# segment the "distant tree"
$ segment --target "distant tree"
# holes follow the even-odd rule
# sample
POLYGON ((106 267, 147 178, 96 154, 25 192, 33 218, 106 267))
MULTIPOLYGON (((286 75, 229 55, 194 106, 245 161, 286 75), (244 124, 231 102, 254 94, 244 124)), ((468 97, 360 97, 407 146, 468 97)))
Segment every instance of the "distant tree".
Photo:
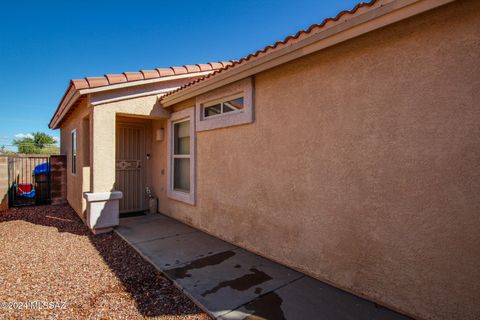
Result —
POLYGON ((0 155, 5 155, 3 156, 8 155, 6 156, 10 155, 14 155, 16 153, 12 151, 7 149, 5 145, 2 145, 0 148, 0 155))
POLYGON ((36 132, 32 133, 32 137, 25 137, 18 140, 14 140, 14 144, 18 147, 18 153, 27 154, 59 154, 59 148, 55 145, 55 141, 54 137, 42 132, 36 132))
POLYGON ((38 149, 35 145, 33 138, 28 137, 24 137, 24 138, 18 140, 14 140, 14 145, 16 145, 18 149, 18 153, 27 154, 33 154, 38 153, 38 149))

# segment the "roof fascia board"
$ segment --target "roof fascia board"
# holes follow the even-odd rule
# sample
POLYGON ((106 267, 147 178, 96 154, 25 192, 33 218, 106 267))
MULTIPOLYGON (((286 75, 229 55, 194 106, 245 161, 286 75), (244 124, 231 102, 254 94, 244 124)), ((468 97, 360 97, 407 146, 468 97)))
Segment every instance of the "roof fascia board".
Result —
POLYGON ((71 107, 78 99, 81 95, 72 85, 73 90, 70 91, 65 98, 62 103, 63 106, 60 108, 60 112, 56 118, 51 120, 50 125, 49 123, 49 128, 54 129, 56 129, 58 124, 71 107))
POLYGON ((384 5, 348 19, 296 43, 289 45, 243 64, 222 72, 212 78, 199 82, 170 95, 165 96, 162 100, 162 106, 168 107, 185 100, 220 87, 293 60, 309 54, 326 48, 399 21, 435 8, 456 0, 396 0, 384 5))

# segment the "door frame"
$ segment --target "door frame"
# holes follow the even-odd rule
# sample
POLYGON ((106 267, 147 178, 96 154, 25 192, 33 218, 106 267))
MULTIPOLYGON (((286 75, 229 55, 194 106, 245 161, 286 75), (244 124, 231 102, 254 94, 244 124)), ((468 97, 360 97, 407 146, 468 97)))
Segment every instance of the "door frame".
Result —
MULTIPOLYGON (((140 182, 142 191, 141 194, 142 195, 140 209, 135 209, 123 210, 119 209, 120 214, 145 211, 147 210, 147 202, 145 197, 146 179, 147 163, 145 155, 146 153, 146 143, 147 125, 142 122, 130 121, 124 119, 118 120, 116 122, 115 153, 115 177, 116 175, 115 187, 118 191, 117 174, 118 170, 116 165, 117 161, 119 143, 118 130, 121 126, 140 128, 141 130, 141 136, 140 140, 141 146, 142 167, 140 169, 140 182)), ((125 190, 120 190, 124 193, 123 200, 125 197, 125 190)))

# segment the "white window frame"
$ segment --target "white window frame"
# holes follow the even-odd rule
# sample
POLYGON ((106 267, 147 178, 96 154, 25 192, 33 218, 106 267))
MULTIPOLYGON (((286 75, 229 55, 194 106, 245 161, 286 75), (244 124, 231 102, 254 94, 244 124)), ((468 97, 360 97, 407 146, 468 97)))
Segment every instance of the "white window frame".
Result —
POLYGON ((195 122, 195 117, 194 106, 171 114, 169 121, 168 119, 167 134, 167 196, 172 199, 186 203, 191 205, 195 205, 196 175, 196 145, 195 122), (180 155, 174 156, 173 148, 174 146, 174 132, 173 128, 176 123, 182 122, 189 120, 190 122, 190 153, 189 157, 190 161, 190 191, 186 192, 174 189, 174 175, 173 170, 174 168, 173 163, 175 158, 185 158, 185 156, 180 155))
POLYGON ((253 84, 252 78, 246 78, 244 79, 196 97, 196 104, 195 108, 196 114, 196 131, 198 132, 239 125, 252 123, 254 121, 253 84), (220 103, 229 101, 243 96, 244 102, 243 109, 212 116, 204 117, 204 108, 210 106, 220 103))
POLYGON ((226 97, 216 100, 211 101, 207 103, 203 103, 201 107, 201 112, 202 120, 207 120, 212 119, 218 117, 228 116, 243 112, 242 111, 243 109, 244 108, 236 110, 228 112, 223 112, 223 107, 224 103, 234 100, 238 98, 244 98, 244 104, 245 106, 245 101, 244 94, 242 93, 238 93, 231 96, 226 97), (213 106, 219 104, 221 104, 221 113, 216 115, 205 117, 204 112, 206 110, 204 109, 213 106))
POLYGON ((77 140, 77 130, 73 129, 70 134, 70 144, 71 160, 71 164, 70 162, 71 168, 71 175, 75 176, 77 172, 77 149, 78 145, 77 140))

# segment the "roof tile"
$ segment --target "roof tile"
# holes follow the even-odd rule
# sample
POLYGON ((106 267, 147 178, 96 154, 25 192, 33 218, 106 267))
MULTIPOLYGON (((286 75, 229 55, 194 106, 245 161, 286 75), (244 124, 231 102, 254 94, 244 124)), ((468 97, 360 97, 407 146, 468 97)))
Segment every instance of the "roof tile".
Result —
POLYGON ((140 72, 123 72, 123 73, 126 77, 128 82, 132 81, 143 80, 144 80, 144 77, 142 73, 140 72))
POLYGON ((200 67, 197 65, 184 65, 185 69, 186 68, 188 73, 199 72, 201 71, 200 67))
POLYGON ((160 77, 171 76, 175 75, 174 71, 170 68, 159 68, 155 69, 157 70, 160 76, 160 77))
POLYGON ((233 64, 233 62, 231 61, 227 62, 218 62, 223 65, 223 69, 224 68, 233 64))
POLYGON ((197 64, 197 65, 200 69, 202 71, 208 71, 212 70, 212 66, 209 64, 197 64))
MULTIPOLYGON (((49 125, 52 125, 54 119, 57 119, 63 103, 68 93, 77 90, 106 86, 121 83, 146 79, 152 79, 172 76, 180 74, 184 74, 205 71, 212 71, 212 65, 208 64, 186 65, 188 66, 165 68, 159 68, 152 70, 141 70, 138 72, 126 72, 119 74, 107 74, 103 76, 95 77, 89 77, 82 79, 77 79, 71 80, 70 84, 67 90, 64 94, 51 120, 49 125)), ((221 64, 216 66, 221 68, 221 64)))
POLYGON ((127 82, 127 79, 124 74, 106 74, 105 76, 107 79, 110 85, 114 84, 127 82))
POLYGON ((72 82, 71 83, 75 88, 75 89, 79 90, 87 88, 89 88, 89 84, 86 79, 74 79, 70 81, 72 82))
POLYGON ((156 70, 140 70, 140 71, 143 75, 144 79, 149 79, 158 78, 159 76, 159 72, 156 70))
POLYGON ((175 75, 186 74, 188 71, 185 67, 181 66, 183 67, 170 67, 174 72, 175 75))
POLYGON ((219 69, 223 68, 223 65, 219 62, 210 62, 209 64, 211 65, 212 69, 219 69))
POLYGON ((99 76, 101 77, 87 77, 85 78, 88 83, 90 88, 100 87, 101 86, 105 86, 109 84, 107 78, 103 76, 99 76))

